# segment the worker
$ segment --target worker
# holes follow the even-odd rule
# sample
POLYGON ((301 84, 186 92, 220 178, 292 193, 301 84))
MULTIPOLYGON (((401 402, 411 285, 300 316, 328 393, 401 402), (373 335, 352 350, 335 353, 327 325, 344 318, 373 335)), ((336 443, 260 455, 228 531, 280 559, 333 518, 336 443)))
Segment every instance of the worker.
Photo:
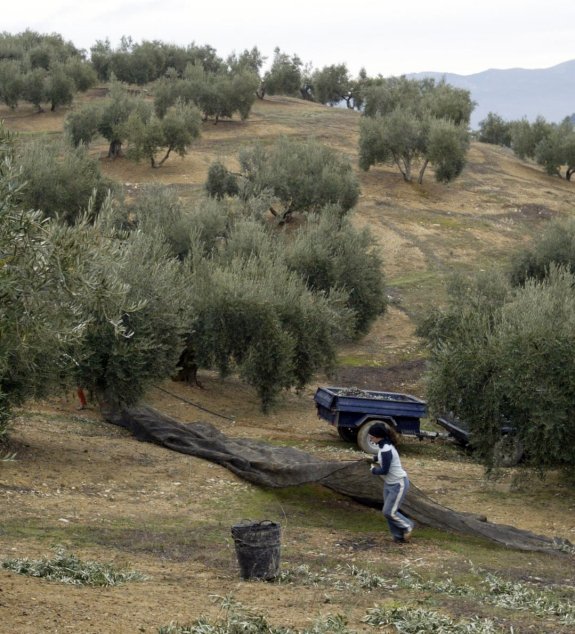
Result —
POLYGON ((388 523, 394 542, 399 543, 404 543, 410 540, 415 523, 399 511, 401 503, 409 488, 409 481, 406 471, 403 469, 397 449, 397 436, 394 430, 382 423, 376 423, 369 429, 370 440, 379 447, 378 453, 373 459, 374 463, 371 467, 371 474, 382 477, 384 481, 383 494, 383 506, 382 511, 388 523))
POLYGON ((85 394, 84 389, 78 386, 77 391, 77 395, 79 399, 80 403, 80 407, 78 407, 79 411, 87 408, 87 400, 85 394))

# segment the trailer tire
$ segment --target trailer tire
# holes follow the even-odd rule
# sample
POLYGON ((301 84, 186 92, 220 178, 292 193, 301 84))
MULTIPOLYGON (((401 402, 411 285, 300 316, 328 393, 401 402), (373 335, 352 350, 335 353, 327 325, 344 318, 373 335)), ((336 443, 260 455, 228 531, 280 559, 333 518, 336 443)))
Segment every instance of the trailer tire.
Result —
POLYGON ((357 434, 357 444, 361 450, 372 455, 377 455, 379 449, 378 445, 370 441, 369 434, 371 427, 376 424, 383 424, 392 429, 394 427, 390 422, 382 420, 374 419, 363 424, 360 428, 357 434))
POLYGON ((511 434, 504 434, 494 447, 494 460, 495 464, 504 467, 513 467, 520 463, 524 455, 524 447, 521 441, 519 440, 511 434))
POLYGON ((346 442, 355 443, 357 439, 358 432, 358 428, 342 427, 338 427, 337 430, 340 438, 346 442))

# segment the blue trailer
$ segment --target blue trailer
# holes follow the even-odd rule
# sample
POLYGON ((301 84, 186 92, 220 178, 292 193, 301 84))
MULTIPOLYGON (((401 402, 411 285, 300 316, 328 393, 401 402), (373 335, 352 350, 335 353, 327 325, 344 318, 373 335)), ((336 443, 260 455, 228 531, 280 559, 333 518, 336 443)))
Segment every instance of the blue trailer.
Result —
POLYGON ((376 455, 378 447, 369 440, 369 430, 373 424, 382 422, 393 428, 396 432, 421 438, 439 436, 437 432, 428 432, 420 430, 420 419, 427 416, 427 406, 425 402, 413 396, 407 394, 339 387, 318 387, 314 397, 318 416, 336 427, 341 438, 348 442, 355 442, 363 451, 376 455))

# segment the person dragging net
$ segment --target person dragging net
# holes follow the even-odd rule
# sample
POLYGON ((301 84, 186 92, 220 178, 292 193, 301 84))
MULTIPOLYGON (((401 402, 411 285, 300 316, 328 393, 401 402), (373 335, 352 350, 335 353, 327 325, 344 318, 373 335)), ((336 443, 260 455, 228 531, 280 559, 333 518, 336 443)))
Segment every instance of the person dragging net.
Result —
POLYGON ((371 473, 376 476, 380 476, 384 480, 383 495, 384 501, 382 511, 388 524, 395 543, 404 543, 410 540, 415 523, 399 511, 401 503, 409 488, 409 480, 406 472, 403 468, 396 448, 397 438, 395 432, 383 424, 376 423, 369 429, 369 434, 373 442, 379 446, 378 454, 372 459, 376 464, 371 465, 371 473))

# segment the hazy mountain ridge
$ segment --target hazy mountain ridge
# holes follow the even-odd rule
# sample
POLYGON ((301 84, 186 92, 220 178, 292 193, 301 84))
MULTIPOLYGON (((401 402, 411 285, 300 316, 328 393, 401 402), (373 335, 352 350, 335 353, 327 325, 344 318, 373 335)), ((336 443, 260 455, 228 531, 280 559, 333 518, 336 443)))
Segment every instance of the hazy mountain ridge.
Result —
POLYGON ((575 112, 575 59, 544 69, 491 69, 470 75, 461 75, 452 73, 430 72, 421 72, 408 75, 408 77, 418 79, 429 77, 439 80, 443 78, 451 85, 469 90, 473 99, 477 104, 471 118, 471 128, 477 128, 479 123, 490 112, 496 113, 506 120, 516 120, 524 117, 532 121, 539 115, 551 122, 559 122, 575 112))

